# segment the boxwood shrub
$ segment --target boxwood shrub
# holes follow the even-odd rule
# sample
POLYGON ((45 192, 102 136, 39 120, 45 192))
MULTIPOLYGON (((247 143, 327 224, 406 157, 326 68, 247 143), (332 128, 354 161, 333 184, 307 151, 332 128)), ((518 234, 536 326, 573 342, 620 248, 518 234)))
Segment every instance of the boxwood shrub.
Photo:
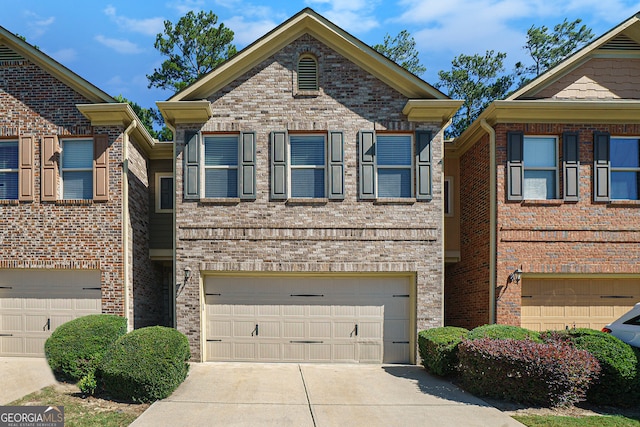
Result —
POLYGON ((562 343, 537 343, 530 340, 497 340, 489 338, 481 338, 474 340, 464 340, 458 345, 459 369, 459 377, 461 386, 475 395, 486 396, 527 404, 557 407, 571 405, 584 399, 590 384, 597 375, 600 369, 598 362, 595 357, 588 352, 562 343))
POLYGON ((58 327, 45 342, 45 355, 49 365, 57 378, 61 380, 76 382, 86 375, 93 373, 107 350, 117 339, 125 334, 127 329, 127 323, 126 318, 114 315, 98 314, 84 316, 67 322, 58 327))
POLYGON ((619 406, 626 406, 632 404, 632 397, 637 386, 638 378, 636 354, 630 346, 610 334, 587 328, 578 328, 564 331, 548 332, 543 334, 544 341, 570 341, 576 348, 588 351, 599 360, 602 371, 600 377, 589 390, 587 397, 590 403, 619 406))
POLYGON ((135 330, 118 339, 103 358, 97 372, 105 391, 113 397, 136 402, 150 402, 167 397, 185 380, 188 370, 187 360, 191 357, 188 341, 185 335, 172 328, 157 326, 153 326, 135 330))
POLYGON ((515 326, 495 324, 489 324, 474 328, 467 334, 467 339, 471 340, 483 338, 500 339, 529 340, 536 342, 543 343, 538 332, 515 326))
POLYGON ((455 372, 458 361, 457 354, 457 348, 459 343, 466 337, 468 330, 464 328, 449 326, 421 331, 418 336, 419 350, 423 366, 431 373, 442 376, 446 376, 455 372))

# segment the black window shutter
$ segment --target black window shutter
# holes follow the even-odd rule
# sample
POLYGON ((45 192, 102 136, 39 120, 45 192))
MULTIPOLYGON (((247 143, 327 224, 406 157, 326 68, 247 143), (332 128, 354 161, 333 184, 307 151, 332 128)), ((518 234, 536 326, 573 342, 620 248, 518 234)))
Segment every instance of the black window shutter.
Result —
POLYGON ((200 138, 199 132, 195 131, 185 131, 184 166, 184 199, 200 199, 200 164, 199 160, 200 146, 199 142, 200 138))
POLYGON ((431 145, 432 133, 429 131, 416 131, 416 183, 417 187, 416 192, 416 200, 431 200, 433 195, 432 192, 432 152, 431 145))
POLYGON ((579 169, 580 165, 579 158, 579 136, 578 132, 565 132, 562 137, 563 151, 563 178, 564 182, 563 187, 563 195, 565 201, 579 201, 579 169))
POLYGON ((523 132, 507 132, 507 199, 516 201, 519 200, 523 200, 524 173, 523 150, 523 141, 524 137, 523 132))
POLYGON ((594 189, 593 200, 596 202, 610 201, 610 134, 603 132, 594 132, 594 166, 593 170, 594 178, 594 189))
POLYGON ((375 164, 376 160, 375 151, 375 131, 361 131, 359 135, 359 197, 362 199, 376 199, 376 168, 375 164))

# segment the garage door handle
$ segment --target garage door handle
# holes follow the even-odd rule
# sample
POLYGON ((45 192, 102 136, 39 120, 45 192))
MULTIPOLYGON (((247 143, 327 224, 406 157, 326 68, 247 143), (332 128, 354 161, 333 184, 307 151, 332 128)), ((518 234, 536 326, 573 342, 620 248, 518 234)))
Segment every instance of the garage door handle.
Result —
POLYGON ((321 344, 324 342, 322 341, 315 341, 305 340, 301 340, 299 341, 290 341, 290 343, 310 344, 321 344))
POLYGON ((255 329, 252 331, 251 336, 254 336, 254 333, 256 337, 257 336, 259 335, 259 326, 257 323, 255 326, 255 329))
POLYGON ((357 338, 358 334, 358 324, 355 324, 354 328, 350 335, 350 336, 354 336, 354 334, 357 338))
POLYGON ((44 325, 42 330, 45 331, 52 329, 50 327, 50 319, 49 317, 44 325))

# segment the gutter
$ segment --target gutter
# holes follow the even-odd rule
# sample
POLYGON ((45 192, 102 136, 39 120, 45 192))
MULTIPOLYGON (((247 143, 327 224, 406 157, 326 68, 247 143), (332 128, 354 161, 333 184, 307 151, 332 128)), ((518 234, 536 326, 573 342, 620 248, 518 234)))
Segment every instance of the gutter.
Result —
POLYGON ((176 214, 177 210, 176 197, 176 139, 176 126, 171 123, 170 121, 165 119, 165 124, 171 131, 173 136, 172 151, 172 160, 174 191, 173 198, 172 227, 172 274, 171 285, 172 289, 170 301, 169 300, 171 314, 172 320, 171 318, 172 327, 177 329, 177 301, 176 266, 177 261, 176 258, 176 241, 177 225, 176 214))
POLYGON ((497 208, 496 173, 497 175, 496 164, 496 134, 494 129, 487 123, 485 119, 481 119, 480 126, 488 133, 489 137, 490 146, 489 150, 490 154, 490 170, 489 179, 490 191, 489 195, 490 199, 489 203, 490 207, 490 236, 489 249, 490 253, 489 274, 489 323, 492 324, 496 323, 496 304, 495 300, 496 280, 496 268, 497 246, 496 238, 497 208))
POLYGON ((133 120, 123 132, 123 157, 122 172, 123 200, 122 207, 123 229, 122 233, 123 245, 124 289, 125 313, 128 319, 128 331, 133 330, 134 324, 133 315, 129 315, 130 305, 130 292, 131 287, 129 269, 129 260, 128 256, 130 248, 128 239, 129 237, 129 226, 130 222, 128 196, 128 164, 129 160, 128 155, 129 135, 137 126, 137 121, 133 120))

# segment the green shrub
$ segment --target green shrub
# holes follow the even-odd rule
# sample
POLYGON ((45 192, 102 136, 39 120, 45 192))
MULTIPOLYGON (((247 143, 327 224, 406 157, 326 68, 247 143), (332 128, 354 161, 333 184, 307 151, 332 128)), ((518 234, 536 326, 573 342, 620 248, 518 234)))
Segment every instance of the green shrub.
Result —
POLYGON ((96 314, 78 318, 65 323, 58 327, 45 342, 45 354, 49 365, 58 379, 76 382, 89 373, 93 373, 108 348, 120 337, 126 333, 127 325, 126 319, 119 316, 103 314, 96 314))
POLYGON ((457 353, 458 344, 466 337, 468 330, 463 328, 448 326, 421 331, 418 336, 419 348, 420 356, 422 360, 422 365, 430 372, 437 375, 444 376, 452 374, 455 370, 458 362, 457 353))
POLYGON ((530 340, 532 341, 541 343, 542 341, 538 332, 515 326, 494 324, 488 324, 472 329, 467 336, 467 339, 472 340, 483 338, 498 339, 530 340))
POLYGON ((465 340, 458 346, 459 368, 459 377, 461 385, 471 393, 481 396, 487 396, 526 404, 548 406, 568 406, 584 399, 590 384, 597 375, 600 369, 598 362, 590 353, 559 342, 546 344, 525 340, 480 338, 475 340, 465 340))
POLYGON ((97 381, 94 372, 91 372, 86 375, 79 381, 77 385, 81 392, 86 395, 94 395, 97 388, 97 381))
POLYGON ((153 326, 135 330, 120 338, 105 355, 97 371, 99 377, 106 392, 117 398, 138 402, 150 402, 167 397, 185 380, 188 370, 187 360, 191 357, 188 341, 185 335, 172 328, 157 326, 153 326))
POLYGON ((632 347, 612 335, 591 329, 583 328, 544 333, 543 338, 547 341, 570 341, 576 348, 588 351, 598 359, 602 370, 599 378, 589 390, 587 397, 589 401, 596 404, 617 405, 629 406, 631 396, 638 380, 637 373, 637 360, 632 347))

